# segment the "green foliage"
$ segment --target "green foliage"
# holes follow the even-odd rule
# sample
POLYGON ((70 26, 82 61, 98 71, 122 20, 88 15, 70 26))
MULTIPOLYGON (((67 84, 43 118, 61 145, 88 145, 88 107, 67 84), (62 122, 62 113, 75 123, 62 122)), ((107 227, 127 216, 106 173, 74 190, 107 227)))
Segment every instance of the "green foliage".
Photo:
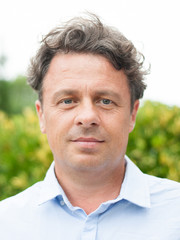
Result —
POLYGON ((15 194, 23 190, 37 181, 43 179, 44 175, 52 160, 52 156, 51 152, 47 143, 46 136, 42 134, 39 129, 38 120, 34 111, 30 109, 26 109, 23 113, 23 115, 13 115, 10 119, 4 112, 0 112, 0 174, 0 199, 3 199, 7 197, 15 194))
POLYGON ((180 108, 176 107, 169 107, 165 105, 159 103, 147 101, 140 109, 137 117, 136 126, 134 130, 130 135, 128 149, 127 153, 130 157, 139 167, 143 172, 160 177, 172 179, 173 180, 180 181, 180 108))
POLYGON ((22 113, 23 109, 28 106, 34 106, 35 99, 37 99, 37 97, 36 93, 32 91, 32 89, 28 86, 26 82, 26 78, 22 76, 19 76, 13 81, 0 80, 0 109, 7 113, 9 115, 22 113))
MULTIPOLYGON (((0 200, 15 194, 23 190, 34 183, 44 178, 45 173, 53 159, 52 155, 45 136, 40 131, 37 117, 35 111, 28 107, 22 114, 9 116, 3 112, 0 112, 0 200)), ((146 102, 140 109, 137 119, 136 127, 130 135, 127 154, 140 168, 143 172, 161 177, 166 177, 175 180, 180 181, 180 108, 176 107, 169 107, 160 103, 146 102)))
POLYGON ((10 106, 10 98, 8 98, 8 90, 10 86, 10 83, 8 81, 2 80, 0 82, 0 109, 6 112, 8 112, 9 111, 11 107, 10 106))

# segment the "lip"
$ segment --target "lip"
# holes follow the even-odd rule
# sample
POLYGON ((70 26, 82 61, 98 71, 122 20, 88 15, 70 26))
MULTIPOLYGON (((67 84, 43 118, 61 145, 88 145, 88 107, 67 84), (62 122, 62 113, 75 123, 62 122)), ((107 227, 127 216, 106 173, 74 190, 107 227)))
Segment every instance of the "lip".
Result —
POLYGON ((86 137, 81 137, 79 138, 71 141, 74 142, 90 142, 88 143, 93 142, 99 142, 100 143, 105 141, 101 140, 91 137, 85 138, 86 137))
POLYGON ((74 140, 71 141, 75 144, 76 144, 77 147, 82 150, 84 151, 88 150, 87 151, 93 150, 93 151, 98 149, 99 147, 104 141, 102 140, 97 139, 92 137, 84 138, 86 137, 81 137, 79 138, 78 138, 74 140))

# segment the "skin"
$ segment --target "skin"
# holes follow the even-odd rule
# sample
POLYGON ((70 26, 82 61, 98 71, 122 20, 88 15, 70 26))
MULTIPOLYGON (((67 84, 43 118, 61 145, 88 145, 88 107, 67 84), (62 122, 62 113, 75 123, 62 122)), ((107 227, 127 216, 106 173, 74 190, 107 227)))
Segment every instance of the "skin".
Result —
POLYGON ((55 160, 55 173, 68 198, 73 205, 81 207, 88 214, 95 210, 102 202, 116 198, 119 194, 125 171, 125 164, 124 157, 127 146, 129 133, 133 130, 139 103, 138 99, 134 104, 133 111, 131 108, 130 93, 126 76, 122 70, 116 70, 108 60, 102 56, 89 54, 67 54, 59 54, 53 58, 43 83, 43 104, 36 100, 36 107, 39 119, 41 131, 46 135, 55 160))

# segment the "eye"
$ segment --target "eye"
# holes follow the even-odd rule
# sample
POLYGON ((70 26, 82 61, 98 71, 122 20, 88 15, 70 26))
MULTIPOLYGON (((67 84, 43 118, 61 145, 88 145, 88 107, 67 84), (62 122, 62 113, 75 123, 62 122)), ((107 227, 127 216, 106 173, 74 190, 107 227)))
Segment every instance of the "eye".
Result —
POLYGON ((73 98, 63 98, 65 99, 61 99, 57 104, 58 107, 64 109, 70 109, 76 106, 77 104, 77 100, 73 98))
POLYGON ((73 100, 71 99, 66 99, 62 101, 64 104, 72 104, 73 102, 73 100))
POLYGON ((105 105, 113 104, 112 103, 112 101, 108 99, 102 99, 101 102, 105 105))

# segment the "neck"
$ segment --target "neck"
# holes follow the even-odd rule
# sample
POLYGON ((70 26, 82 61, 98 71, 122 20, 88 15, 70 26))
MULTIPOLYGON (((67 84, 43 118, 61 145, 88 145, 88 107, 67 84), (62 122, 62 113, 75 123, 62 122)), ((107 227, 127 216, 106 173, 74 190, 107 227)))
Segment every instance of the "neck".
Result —
POLYGON ((107 171, 97 172, 73 172, 73 171, 66 173, 63 168, 63 172, 55 163, 55 170, 57 178, 67 197, 73 206, 76 206, 81 208, 88 214, 94 211, 104 202, 115 199, 119 195, 121 187, 124 177, 125 170, 125 166, 124 162, 112 172, 107 171))

